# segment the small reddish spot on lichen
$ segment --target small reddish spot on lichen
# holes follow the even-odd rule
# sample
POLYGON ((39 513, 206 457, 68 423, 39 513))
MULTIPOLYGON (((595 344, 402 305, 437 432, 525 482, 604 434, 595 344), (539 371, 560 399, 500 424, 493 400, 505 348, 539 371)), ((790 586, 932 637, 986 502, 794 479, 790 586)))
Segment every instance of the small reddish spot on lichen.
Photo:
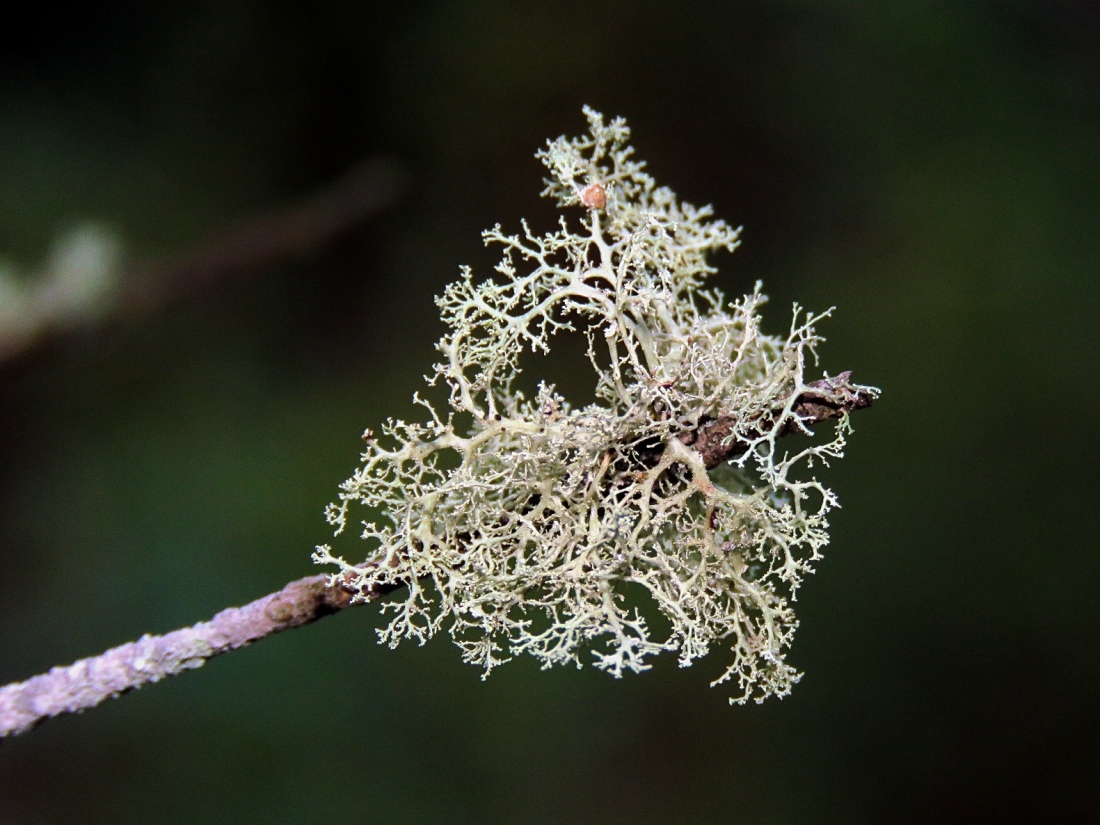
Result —
POLYGON ((606 191, 600 183, 593 183, 588 186, 581 192, 580 197, 581 202, 587 207, 601 210, 606 207, 607 199, 606 191))

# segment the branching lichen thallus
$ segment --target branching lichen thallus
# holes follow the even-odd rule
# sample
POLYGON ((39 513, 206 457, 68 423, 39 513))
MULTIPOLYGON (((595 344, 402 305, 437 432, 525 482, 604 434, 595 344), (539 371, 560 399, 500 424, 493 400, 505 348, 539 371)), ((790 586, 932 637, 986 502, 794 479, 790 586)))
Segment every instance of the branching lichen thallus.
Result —
POLYGON ((377 439, 369 432, 361 464, 326 513, 339 534, 360 506, 367 557, 348 561, 319 546, 315 560, 341 567, 333 579, 364 594, 400 587, 402 595, 384 603, 390 621, 378 633, 391 647, 410 637, 422 642, 446 628, 468 661, 489 670, 517 653, 530 653, 546 666, 586 659, 614 675, 648 669, 651 654, 674 650, 685 667, 720 642, 732 648, 732 661, 714 684, 736 679, 738 701, 785 695, 800 675, 784 660, 797 624, 790 601, 828 539, 826 516, 836 497, 812 475, 812 468, 842 454, 850 410, 869 404, 878 391, 851 384, 849 373, 806 383, 804 369, 820 340, 814 326, 822 317, 797 308, 786 336, 767 336, 760 329, 761 286, 732 304, 702 284, 713 271, 708 253, 738 246, 738 230, 658 186, 633 156, 626 124, 585 108, 590 133, 575 139, 558 138, 537 154, 550 173, 545 192, 565 211, 554 231, 537 236, 524 221, 520 234, 506 234, 499 225, 483 234, 486 242, 504 250, 494 279, 476 280, 468 267, 437 301, 446 328, 434 377, 449 386, 449 410, 416 398, 428 410, 423 424, 390 419, 377 439), (596 402, 578 409, 545 383, 531 399, 514 387, 522 351, 547 351, 556 331, 579 328, 587 337, 596 402), (831 439, 778 441, 824 418, 839 419, 831 439), (646 593, 667 624, 663 633, 653 632, 627 590, 646 593))

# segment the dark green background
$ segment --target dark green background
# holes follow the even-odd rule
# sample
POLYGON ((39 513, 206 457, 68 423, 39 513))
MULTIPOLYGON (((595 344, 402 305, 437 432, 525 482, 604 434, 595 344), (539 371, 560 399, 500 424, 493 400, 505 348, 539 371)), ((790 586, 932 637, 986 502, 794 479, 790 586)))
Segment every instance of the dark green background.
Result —
POLYGON ((842 498, 826 558, 799 596, 801 627, 791 659, 808 674, 789 699, 730 709, 723 691, 706 688, 722 657, 683 672, 665 660, 653 672, 616 681, 592 669, 543 671, 515 661, 482 683, 446 639, 393 652, 374 644, 375 611, 362 608, 265 642, 187 675, 0 745, 0 823, 867 823, 1100 822, 1100 737, 1096 522, 1098 268, 1100 264, 1100 16, 1093 2, 641 2, 410 2, 388 5, 326 0, 316 2, 198 2, 170 12, 134 2, 90 3, 64 17, 49 4, 26 6, 29 21, 0 29, 0 251, 29 265, 43 256, 53 233, 79 217, 112 222, 138 258, 165 259, 259 210, 302 197, 360 159, 382 153, 402 161, 412 183, 402 206, 314 252, 104 332, 70 337, 0 366, 0 684, 152 632, 192 623, 312 572, 308 554, 329 536, 320 511, 355 464, 361 430, 390 415, 406 416, 440 330, 431 299, 465 262, 487 271, 481 228, 549 218, 533 153, 549 137, 583 130, 582 103, 630 119, 638 151, 658 180, 745 229, 743 249, 721 260, 720 286, 730 294, 765 280, 770 330, 785 329, 790 301, 839 311, 825 326, 824 366, 884 388, 882 402, 858 417, 848 456, 827 474, 842 498))

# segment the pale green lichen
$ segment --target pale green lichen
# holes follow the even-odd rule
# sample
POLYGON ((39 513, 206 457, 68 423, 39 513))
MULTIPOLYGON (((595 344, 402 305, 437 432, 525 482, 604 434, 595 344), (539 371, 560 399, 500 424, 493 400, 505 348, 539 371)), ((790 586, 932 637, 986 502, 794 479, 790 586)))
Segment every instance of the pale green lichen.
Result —
POLYGON ((802 468, 841 454, 848 425, 843 415, 831 441, 788 448, 776 440, 791 423, 793 400, 804 390, 804 363, 820 339, 813 326, 821 318, 796 311, 788 335, 775 338, 760 332, 760 288, 731 304, 701 284, 713 271, 707 253, 738 246, 738 231, 656 185, 632 156, 627 125, 585 108, 591 133, 579 139, 558 138, 537 154, 552 174, 545 191, 564 209, 581 207, 579 221, 561 218, 556 231, 536 236, 524 221, 521 234, 506 235, 499 225, 483 234, 487 243, 504 248, 496 278, 477 282, 468 267, 437 301, 447 328, 434 375, 450 388, 449 409, 443 414, 426 401, 426 424, 387 421, 378 440, 369 433, 361 465, 326 512, 337 533, 345 530, 352 506, 365 506, 366 561, 348 561, 319 546, 315 560, 340 565, 339 581, 364 593, 399 584, 404 596, 382 604, 392 617, 379 636, 391 646, 410 636, 422 642, 445 627, 470 661, 488 671, 514 654, 528 652, 547 666, 590 658, 613 675, 648 669, 648 656, 674 650, 685 667, 723 641, 732 647, 733 660, 714 684, 737 678, 740 700, 786 694, 801 675, 784 660, 797 625, 790 600, 828 539, 826 513, 837 503, 833 494, 802 468), (587 334, 597 402, 578 409, 547 385, 529 399, 514 387, 522 350, 546 351, 555 332, 576 328, 587 334), (748 447, 735 460, 710 470, 681 436, 721 417, 737 422, 730 436, 748 447), (664 633, 653 633, 629 593, 644 592, 670 625, 664 633))
POLYGON ((92 325, 106 315, 114 304, 123 271, 123 248, 117 233, 96 223, 81 223, 57 235, 45 263, 30 272, 0 257, 0 355, 17 351, 35 339, 53 330, 92 325))

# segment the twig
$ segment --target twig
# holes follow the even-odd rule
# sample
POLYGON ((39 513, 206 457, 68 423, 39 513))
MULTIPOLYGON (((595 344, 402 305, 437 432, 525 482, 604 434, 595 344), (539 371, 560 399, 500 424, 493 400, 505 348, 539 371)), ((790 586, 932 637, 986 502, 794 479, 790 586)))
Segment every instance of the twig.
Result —
MULTIPOLYGON (((242 607, 225 609, 208 621, 161 636, 146 636, 66 667, 55 667, 47 673, 0 688, 0 738, 27 732, 46 719, 92 708, 104 700, 200 666, 207 660, 287 629, 302 626, 355 604, 373 601, 385 594, 380 591, 361 593, 330 582, 332 577, 322 574, 295 580, 281 590, 242 607)), ((792 416, 784 422, 778 435, 794 434, 822 421, 840 418, 843 414, 872 405, 877 391, 851 383, 851 371, 837 376, 810 383, 792 407, 792 416)), ((743 453, 748 445, 730 437, 736 422, 721 418, 704 423, 698 430, 682 435, 680 440, 698 451, 708 468, 743 453)), ((767 432, 763 419, 756 426, 760 433, 767 432)), ((781 412, 769 419, 773 427, 781 412)))
MULTIPOLYGON (((871 406, 878 393, 872 388, 851 383, 852 371, 845 371, 836 376, 810 382, 795 401, 791 413, 779 430, 778 436, 792 435, 822 421, 838 419, 844 414, 871 406)), ((743 440, 731 438, 738 423, 736 419, 724 417, 707 421, 695 431, 683 434, 679 439, 685 444, 694 448, 703 457, 705 466, 710 469, 728 460, 737 458, 747 450, 749 445, 743 440)), ((774 427, 778 414, 754 422, 747 428, 751 437, 763 437, 774 427)))
MULTIPOLYGON (((46 719, 92 708, 107 699, 202 665, 209 659, 279 632, 307 624, 348 607, 355 594, 339 586, 329 587, 329 575, 321 574, 303 578, 288 584, 282 589, 241 607, 227 608, 208 621, 160 636, 146 635, 136 641, 113 648, 97 656, 80 660, 67 667, 56 667, 41 675, 0 688, 0 738, 27 732, 46 719)), ((372 593, 356 599, 356 603, 375 599, 382 593, 372 593)))

